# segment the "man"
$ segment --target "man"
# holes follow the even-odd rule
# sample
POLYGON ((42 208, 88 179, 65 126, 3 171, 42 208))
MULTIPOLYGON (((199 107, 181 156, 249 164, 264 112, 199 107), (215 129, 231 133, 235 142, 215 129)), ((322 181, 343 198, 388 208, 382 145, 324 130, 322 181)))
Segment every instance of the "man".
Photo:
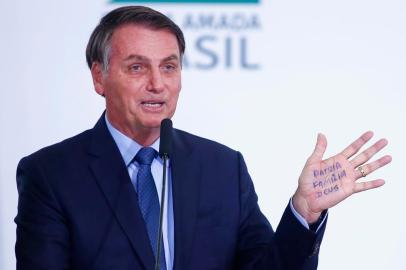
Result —
MULTIPOLYGON (((185 45, 182 32, 173 22, 160 13, 149 8, 131 6, 114 10, 102 18, 89 40, 86 57, 91 71, 96 92, 106 98, 106 110, 94 128, 22 159, 17 170, 17 183, 19 194, 16 249, 17 269, 153 269, 157 248, 157 223, 163 170, 162 161, 156 154, 160 142, 159 131, 161 119, 173 117, 181 87, 181 67, 185 45)), ((164 212, 161 269, 316 269, 318 251, 326 223, 326 210, 354 193, 378 187, 384 184, 383 180, 360 183, 354 181, 391 162, 389 155, 368 164, 365 163, 388 143, 384 138, 349 161, 372 136, 371 132, 365 133, 341 153, 323 161, 323 155, 326 148, 326 138, 320 134, 314 151, 307 161, 299 180, 299 184, 275 233, 259 209, 253 185, 241 154, 222 145, 178 130, 173 130, 173 152, 170 158, 168 187, 164 212)))

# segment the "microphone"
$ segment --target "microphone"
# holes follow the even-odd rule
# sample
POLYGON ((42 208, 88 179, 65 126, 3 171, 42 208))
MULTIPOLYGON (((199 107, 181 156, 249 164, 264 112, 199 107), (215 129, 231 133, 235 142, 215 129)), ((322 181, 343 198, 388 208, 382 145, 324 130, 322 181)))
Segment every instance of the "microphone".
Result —
POLYGON ((166 180, 167 170, 167 161, 172 151, 172 121, 169 119, 164 119, 161 121, 160 134, 160 138, 159 155, 163 160, 163 175, 162 184, 161 201, 159 222, 157 247, 157 251, 155 265, 155 270, 160 270, 161 256, 161 252, 162 246, 161 246, 163 234, 162 233, 162 227, 163 215, 165 203, 166 180))
POLYGON ((159 154, 161 158, 167 157, 168 158, 171 153, 172 147, 172 122, 170 119, 166 118, 161 121, 160 134, 160 139, 159 154))

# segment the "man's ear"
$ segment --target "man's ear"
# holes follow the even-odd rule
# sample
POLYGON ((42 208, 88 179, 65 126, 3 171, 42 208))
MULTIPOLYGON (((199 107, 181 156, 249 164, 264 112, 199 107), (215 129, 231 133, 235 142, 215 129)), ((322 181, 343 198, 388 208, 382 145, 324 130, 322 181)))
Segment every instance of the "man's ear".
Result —
POLYGON ((95 90, 99 95, 104 96, 104 73, 103 68, 101 64, 97 62, 93 62, 91 69, 91 72, 94 86, 95 90))

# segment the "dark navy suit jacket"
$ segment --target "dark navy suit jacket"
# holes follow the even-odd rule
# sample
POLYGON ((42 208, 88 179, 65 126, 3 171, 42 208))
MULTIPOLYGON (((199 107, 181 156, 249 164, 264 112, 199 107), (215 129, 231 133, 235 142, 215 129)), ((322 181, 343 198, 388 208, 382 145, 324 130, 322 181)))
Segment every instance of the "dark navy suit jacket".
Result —
MULTIPOLYGON (((138 206, 136 193, 131 183, 126 166, 102 116, 94 128, 55 145, 43 149, 21 160, 17 170, 17 185, 19 194, 18 213, 15 219, 17 226, 17 238, 16 245, 17 269, 84 269, 114 269, 121 270, 153 269, 154 261, 142 215, 138 206)), ((304 228, 287 207, 275 233, 259 208, 253 185, 241 154, 222 145, 178 130, 174 130, 171 163, 173 187, 175 238, 175 249, 174 270, 277 269, 316 269, 319 245, 324 231, 324 226, 317 234, 304 228)))

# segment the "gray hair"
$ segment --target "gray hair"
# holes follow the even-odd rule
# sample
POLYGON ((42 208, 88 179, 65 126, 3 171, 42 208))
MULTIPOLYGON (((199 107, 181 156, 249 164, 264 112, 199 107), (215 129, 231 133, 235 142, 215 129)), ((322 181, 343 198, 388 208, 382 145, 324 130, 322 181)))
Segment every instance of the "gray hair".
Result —
POLYGON ((154 30, 166 29, 175 35, 178 43, 180 56, 182 59, 185 49, 185 42, 183 33, 179 27, 169 18, 163 14, 150 8, 142 6, 125 6, 113 10, 104 16, 94 30, 89 39, 86 50, 86 59, 90 70, 94 62, 101 63, 104 71, 108 70, 110 51, 111 48, 110 43, 111 38, 115 30, 119 27, 126 24, 132 24, 141 25, 154 30))

